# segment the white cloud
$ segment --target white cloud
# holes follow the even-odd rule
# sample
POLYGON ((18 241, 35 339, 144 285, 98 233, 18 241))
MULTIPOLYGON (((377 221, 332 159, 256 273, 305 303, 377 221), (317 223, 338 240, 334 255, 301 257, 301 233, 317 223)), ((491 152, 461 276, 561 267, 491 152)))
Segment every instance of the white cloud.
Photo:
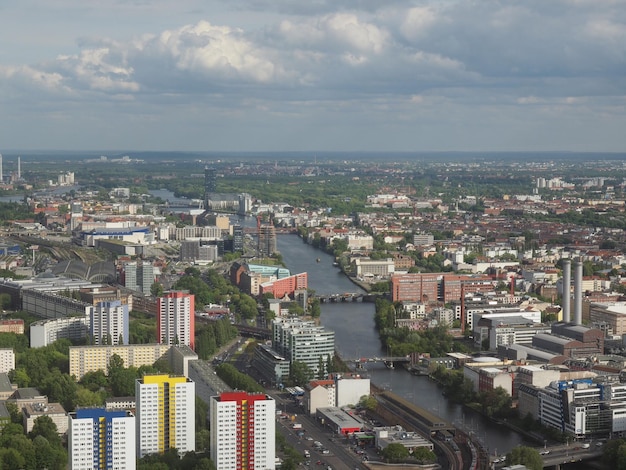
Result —
MULTIPOLYGON (((206 119, 206 109, 214 116, 255 125, 285 127, 284 119, 324 123, 346 118, 334 127, 357 126, 371 111, 388 129, 401 116, 402 122, 427 122, 444 132, 446 119, 471 116, 470 107, 493 125, 505 126, 505 116, 515 108, 515 125, 550 107, 554 116, 576 105, 580 123, 611 115, 616 123, 626 121, 623 107, 613 105, 626 97, 626 13, 623 0, 529 0, 517 3, 416 0, 410 2, 363 0, 356 2, 321 0, 297 4, 281 0, 235 0, 227 3, 183 0, 175 5, 169 1, 89 2, 66 0, 62 4, 27 0, 27 5, 12 4, 3 11, 9 22, 32 28, 17 36, 15 28, 0 32, 0 39, 16 38, 15 48, 32 49, 39 43, 35 61, 23 60, 9 49, 0 52, 0 102, 7 115, 18 102, 35 111, 39 107, 67 109, 115 118, 116 109, 156 126, 175 125, 164 118, 173 108, 196 119, 206 119), (39 4, 41 12, 64 27, 56 37, 47 22, 25 26, 26 6, 35 11, 39 4), (264 121, 263 113, 278 121, 264 121), (71 20, 62 20, 61 15, 68 14, 71 20)), ((11 130, 12 122, 4 123, 9 136, 20 134, 11 130)), ((625 144, 621 135, 612 140, 614 146, 625 144)), ((405 143, 413 140, 407 127, 405 143)), ((547 126, 561 125, 557 118, 547 126)), ((389 142, 396 143, 399 130, 389 142)))

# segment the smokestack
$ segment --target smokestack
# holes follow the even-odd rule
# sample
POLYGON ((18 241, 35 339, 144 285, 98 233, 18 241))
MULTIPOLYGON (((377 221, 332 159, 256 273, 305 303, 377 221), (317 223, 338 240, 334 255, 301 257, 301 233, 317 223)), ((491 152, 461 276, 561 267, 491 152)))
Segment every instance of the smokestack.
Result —
POLYGON ((18 156, 18 166, 17 170, 18 172, 17 174, 18 180, 21 180, 21 158, 22 157, 18 156))
POLYGON ((574 322, 577 326, 582 324, 582 290, 583 268, 582 262, 578 260, 573 263, 574 269, 574 322))
POLYGON ((0 183, 4 182, 3 181, 3 176, 2 159, 2 154, 0 154, 0 183))
POLYGON ((571 259, 563 259, 563 275, 562 298, 563 322, 570 323, 570 297, 571 293, 570 289, 571 279, 571 259))

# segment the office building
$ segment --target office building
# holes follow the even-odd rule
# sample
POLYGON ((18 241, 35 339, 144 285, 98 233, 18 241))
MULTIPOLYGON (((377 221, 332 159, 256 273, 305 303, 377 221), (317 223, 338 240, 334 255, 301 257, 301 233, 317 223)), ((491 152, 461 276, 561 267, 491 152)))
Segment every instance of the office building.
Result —
POLYGON ((175 448, 182 454, 195 450, 195 383, 186 377, 166 375, 146 375, 136 381, 136 424, 138 457, 156 453, 162 453, 168 449, 175 448))
POLYGON ((217 170, 214 168, 205 167, 204 178, 204 184, 205 196, 209 193, 213 193, 217 191, 217 170))
POLYGON ((275 227, 270 224, 263 224, 258 226, 258 252, 259 256, 265 256, 269 257, 276 252, 276 236, 275 227))
POLYGON ((626 384, 608 380, 595 380, 588 378, 552 382, 548 387, 538 389, 538 414, 540 422, 545 426, 555 428, 561 432, 568 433, 580 439, 596 436, 607 436, 613 433, 618 434, 626 432, 626 384))
POLYGON ((109 344, 107 345, 128 344, 129 338, 129 314, 128 305, 124 305, 118 300, 110 302, 100 302, 94 308, 90 323, 90 334, 94 345, 109 344))
POLYGON ((301 273, 281 279, 277 279, 265 282, 259 285, 259 294, 262 295, 266 293, 271 293, 274 299, 281 299, 287 296, 291 298, 295 297, 296 292, 302 290, 306 291, 308 288, 308 274, 306 273, 301 273))
POLYGON ((151 287, 155 280, 154 266, 150 263, 146 262, 139 263, 133 262, 124 264, 124 286, 129 289, 141 292, 146 295, 149 295, 151 287))
POLYGON ((195 349, 195 314, 194 295, 179 291, 167 292, 163 297, 158 297, 157 330, 157 338, 160 344, 179 345, 186 345, 191 347, 191 349, 195 349))
POLYGON ((239 225, 235 225, 233 228, 233 237, 232 252, 238 252, 243 253, 244 247, 244 240, 245 236, 244 232, 243 227, 239 225))
POLYGON ((330 358, 334 357, 335 343, 335 335, 333 331, 326 330, 323 326, 316 326, 313 321, 304 321, 292 318, 278 318, 272 324, 272 347, 278 354, 288 358, 291 364, 296 361, 305 363, 315 375, 319 375, 319 368, 320 362, 325 366, 330 358))
POLYGON ((260 470, 274 470, 276 465, 275 448, 275 439, 276 407, 275 402, 270 396, 263 394, 251 394, 241 391, 225 392, 218 396, 211 397, 209 414, 210 418, 210 455, 216 467, 221 470, 237 470, 241 469, 260 470))
POLYGON ((68 414, 68 442, 69 466, 71 470, 131 470, 136 468, 135 429, 135 418, 130 411, 107 411, 102 408, 84 408, 68 414))

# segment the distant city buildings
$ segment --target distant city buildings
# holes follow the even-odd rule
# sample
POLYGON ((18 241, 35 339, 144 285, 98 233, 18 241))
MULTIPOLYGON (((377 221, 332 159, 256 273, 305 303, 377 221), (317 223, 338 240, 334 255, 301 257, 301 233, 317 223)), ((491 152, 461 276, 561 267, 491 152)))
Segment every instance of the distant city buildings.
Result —
POLYGON ((155 272, 153 264, 144 260, 143 262, 128 262, 123 265, 123 278, 124 286, 128 289, 141 292, 145 295, 150 295, 150 290, 152 285, 155 281, 155 272))

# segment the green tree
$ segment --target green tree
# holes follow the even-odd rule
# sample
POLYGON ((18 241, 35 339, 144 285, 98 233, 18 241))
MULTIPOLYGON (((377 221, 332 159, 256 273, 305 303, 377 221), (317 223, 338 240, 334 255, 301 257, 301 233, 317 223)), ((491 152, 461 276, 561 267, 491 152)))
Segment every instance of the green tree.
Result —
POLYGON ((106 388, 109 386, 109 382, 108 378, 102 370, 100 370, 87 372, 82 378, 80 384, 92 392, 96 392, 106 388))
POLYGON ((404 460, 409 457, 409 452, 407 448, 403 444, 399 443, 392 443, 385 447, 382 452, 382 455, 386 462, 399 462, 404 460))
POLYGON ((0 449, 0 468, 8 470, 18 470, 23 469, 26 462, 25 458, 14 448, 7 448, 5 449, 0 449))
POLYGON ((36 468, 36 462, 35 451, 31 440, 23 434, 14 434, 3 440, 2 447, 10 448, 16 450, 24 459, 24 466, 21 468, 36 468))
POLYGON ((66 373, 61 373, 58 369, 54 368, 44 379, 40 386, 41 391, 52 401, 61 403, 66 410, 72 410, 75 408, 78 386, 74 379, 66 373))
POLYGON ((195 415, 196 431, 208 428, 207 424, 208 414, 209 409, 207 404, 196 394, 195 401, 195 415))
POLYGON ((364 395, 360 398, 359 403, 358 402, 359 407, 363 408, 369 411, 373 411, 377 408, 378 404, 378 403, 375 397, 371 395, 364 395))
POLYGON ((543 459, 537 450, 531 447, 519 446, 514 448, 507 454, 506 461, 506 465, 525 465, 530 470, 543 470, 543 459))
POLYGON ((12 303, 12 299, 10 295, 11 294, 4 293, 0 294, 0 308, 3 310, 8 309, 11 307, 12 303))
POLYGON ((204 429, 196 430, 196 451, 201 452, 207 450, 210 446, 210 431, 205 428, 204 429))
POLYGON ((47 439, 47 441, 53 445, 58 445, 62 442, 59 436, 57 427, 50 417, 46 415, 42 415, 34 420, 33 427, 29 435, 30 439, 34 439, 38 436, 41 436, 47 439))
POLYGON ((609 468, 613 468, 617 470, 626 470, 626 439, 622 438, 618 439, 614 439, 607 442, 603 448, 602 462, 609 468))
POLYGON ((321 304, 319 298, 315 298, 310 302, 309 307, 309 313, 312 318, 319 318, 321 314, 321 304))
POLYGON ((153 282, 150 288, 151 295, 155 297, 159 297, 163 295, 164 291, 163 285, 161 283, 154 281, 156 282, 153 282))
POLYGON ((81 386, 77 390, 75 403, 77 407, 94 407, 103 405, 105 396, 102 392, 95 392, 81 386))
POLYGON ((288 379, 288 384, 291 386, 303 386, 309 382, 313 377, 313 372, 306 363, 298 361, 293 361, 291 364, 288 379))
POLYGON ((412 457, 422 464, 428 464, 435 463, 437 459, 436 455, 426 447, 419 447, 413 451, 412 457))

